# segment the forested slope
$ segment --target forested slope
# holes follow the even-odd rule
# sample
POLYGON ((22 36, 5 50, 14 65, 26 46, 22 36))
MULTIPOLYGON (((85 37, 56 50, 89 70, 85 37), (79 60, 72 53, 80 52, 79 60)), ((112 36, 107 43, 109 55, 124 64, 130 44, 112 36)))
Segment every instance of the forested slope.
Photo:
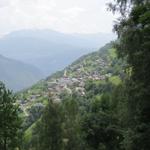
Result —
MULTIPOLYGON (((25 140, 26 142, 25 147, 31 146, 32 140, 34 136, 33 133, 38 123, 41 115, 45 107, 45 106, 49 105, 49 101, 51 103, 62 105, 60 107, 71 107, 66 109, 71 109, 75 106, 62 106, 66 103, 75 103, 74 105, 78 105, 74 108, 80 111, 76 113, 80 116, 80 113, 85 113, 90 106, 90 104, 96 101, 100 102, 103 97, 110 95, 114 88, 120 85, 125 75, 124 71, 125 63, 123 60, 118 60, 117 57, 116 50, 113 48, 111 43, 106 45, 98 51, 91 53, 80 58, 72 64, 61 71, 56 73, 49 77, 45 80, 41 81, 35 85, 33 87, 19 93, 19 101, 21 105, 25 119, 24 125, 25 131, 25 140)), ((61 117, 64 112, 59 111, 61 117)), ((67 105, 73 105, 69 104, 67 105)))
POLYGON ((16 103, 11 92, 7 91, 4 85, 0 84, 1 107, 0 116, 1 122, 4 121, 0 130, 0 149, 8 149, 37 150, 150 150, 150 99, 150 72, 149 68, 150 64, 150 40, 150 4, 149 0, 118 0, 109 4, 111 10, 114 12, 120 13, 120 17, 114 27, 114 29, 118 35, 118 39, 115 43, 115 50, 110 43, 104 47, 99 51, 82 57, 64 70, 57 73, 38 83, 31 88, 18 93, 18 100, 16 103), (23 133, 23 138, 20 138, 20 116, 18 112, 18 104, 19 102, 22 112, 21 114, 24 121, 22 125, 23 133))

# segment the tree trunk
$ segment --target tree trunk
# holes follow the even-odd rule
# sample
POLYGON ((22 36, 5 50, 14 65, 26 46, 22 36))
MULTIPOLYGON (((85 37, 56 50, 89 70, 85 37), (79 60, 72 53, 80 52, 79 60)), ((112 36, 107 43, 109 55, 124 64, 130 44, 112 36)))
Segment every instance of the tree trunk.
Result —
POLYGON ((4 149, 5 150, 7 150, 7 138, 4 138, 4 147, 3 145, 4 149))

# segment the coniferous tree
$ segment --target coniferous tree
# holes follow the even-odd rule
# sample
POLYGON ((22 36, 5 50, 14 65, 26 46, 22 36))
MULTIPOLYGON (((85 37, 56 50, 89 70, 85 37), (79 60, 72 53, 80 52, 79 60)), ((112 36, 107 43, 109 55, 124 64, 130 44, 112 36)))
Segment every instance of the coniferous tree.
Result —
POLYGON ((19 108, 17 104, 16 103, 16 99, 12 92, 6 89, 4 84, 2 83, 0 83, 0 149, 3 150, 13 150, 18 147, 19 149, 20 145, 21 134, 20 130, 21 124, 21 120, 18 113, 19 113, 19 108))
POLYGON ((39 146, 36 148, 39 150, 47 149, 45 150, 60 150, 62 146, 62 138, 61 121, 61 111, 60 104, 56 102, 52 101, 54 100, 49 99, 49 101, 47 107, 46 107, 44 112, 42 116, 40 121, 38 123, 35 129, 35 131, 37 131, 37 140, 34 144, 35 146, 39 146))
POLYGON ((63 149, 66 150, 74 150, 78 149, 78 150, 80 149, 82 144, 80 135, 80 131, 79 114, 79 108, 78 104, 75 99, 72 98, 72 96, 69 96, 65 98, 62 103, 63 117, 62 127, 63 137, 63 149))

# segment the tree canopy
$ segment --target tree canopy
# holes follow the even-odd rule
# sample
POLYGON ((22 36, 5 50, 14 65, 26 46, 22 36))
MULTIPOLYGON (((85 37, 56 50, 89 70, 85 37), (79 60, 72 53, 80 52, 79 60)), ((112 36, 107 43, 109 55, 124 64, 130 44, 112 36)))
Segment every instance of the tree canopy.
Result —
POLYGON ((14 95, 12 92, 6 89, 3 83, 0 83, 0 149, 5 150, 13 150, 18 147, 20 147, 21 137, 21 120, 19 116, 19 108, 17 102, 16 104, 16 99, 14 95))

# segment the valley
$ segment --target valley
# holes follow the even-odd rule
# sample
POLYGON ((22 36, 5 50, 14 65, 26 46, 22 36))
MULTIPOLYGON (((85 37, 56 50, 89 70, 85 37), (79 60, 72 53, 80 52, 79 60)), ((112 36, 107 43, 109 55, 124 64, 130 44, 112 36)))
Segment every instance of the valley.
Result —
POLYGON ((67 34, 51 30, 18 30, 20 31, 15 31, 6 35, 0 39, 0 54, 4 55, 4 56, 24 62, 32 65, 36 67, 40 70, 41 70, 43 74, 43 78, 44 78, 55 72, 63 69, 77 59, 82 56, 86 54, 95 50, 104 45, 111 40, 115 39, 115 35, 111 34, 100 33, 94 34, 67 34))
POLYGON ((20 61, 8 58, 1 55, 0 56, 0 81, 4 82, 8 88, 16 92, 17 91, 24 89, 31 86, 41 79, 43 76, 42 71, 41 71, 37 68, 36 67, 29 64, 24 63, 20 61))
POLYGON ((0 150, 150 150, 150 46, 150 4, 149 0, 93 0, 65 0, 61 1, 57 0, 2 0, 0 3, 0 65, 0 150))

